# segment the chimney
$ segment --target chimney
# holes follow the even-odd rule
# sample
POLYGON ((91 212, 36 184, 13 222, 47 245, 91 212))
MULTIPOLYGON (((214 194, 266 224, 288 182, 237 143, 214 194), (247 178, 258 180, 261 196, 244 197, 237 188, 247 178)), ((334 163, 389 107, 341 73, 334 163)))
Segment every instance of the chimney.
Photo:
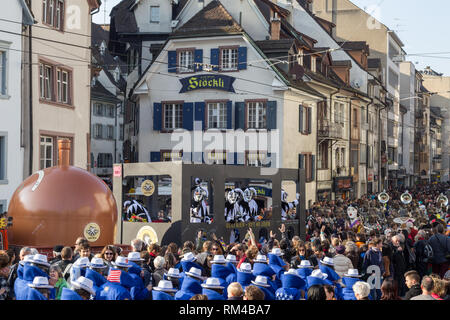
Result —
POLYGON ((277 13, 275 11, 274 14, 272 18, 271 19, 271 40, 280 40, 281 22, 281 21, 279 18, 277 13))
POLYGON ((70 164, 71 141, 68 139, 59 139, 58 142, 58 151, 59 155, 58 160, 58 165, 61 166, 69 166, 70 164))

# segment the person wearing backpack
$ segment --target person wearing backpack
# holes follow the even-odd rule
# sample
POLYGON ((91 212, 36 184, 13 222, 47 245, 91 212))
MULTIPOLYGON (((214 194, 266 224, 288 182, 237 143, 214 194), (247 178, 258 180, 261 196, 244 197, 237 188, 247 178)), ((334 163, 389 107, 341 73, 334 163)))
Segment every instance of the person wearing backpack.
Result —
POLYGON ((429 264, 430 264, 433 257, 433 252, 432 248, 428 242, 427 235, 426 231, 422 229, 418 231, 417 235, 415 237, 414 250, 416 254, 416 270, 422 279, 424 276, 429 274, 428 269, 429 264))
POLYGON ((444 226, 440 223, 433 228, 433 235, 430 237, 429 242, 433 250, 432 268, 433 272, 437 274, 442 278, 447 271, 449 267, 450 251, 450 237, 444 235, 444 226))
POLYGON ((71 247, 64 247, 61 251, 61 260, 58 262, 54 264, 58 266, 59 266, 62 272, 63 278, 67 281, 70 276, 70 270, 72 266, 73 251, 71 247))

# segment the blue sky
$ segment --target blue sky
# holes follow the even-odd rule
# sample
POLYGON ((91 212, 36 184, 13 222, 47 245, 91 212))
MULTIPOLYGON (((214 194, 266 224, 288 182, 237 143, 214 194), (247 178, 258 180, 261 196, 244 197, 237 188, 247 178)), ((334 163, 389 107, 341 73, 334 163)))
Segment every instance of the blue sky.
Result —
MULTIPOLYGON (((411 56, 407 56, 407 60, 415 63, 417 69, 421 70, 427 66, 431 66, 435 71, 443 73, 446 76, 450 76, 450 39, 448 26, 450 7, 450 0, 350 0, 364 10, 372 14, 381 22, 396 32, 405 45, 404 50, 411 56), (444 52, 446 54, 435 54, 444 52)), ((121 0, 102 0, 102 4, 101 11, 93 16, 94 23, 109 23, 109 11, 121 0)))

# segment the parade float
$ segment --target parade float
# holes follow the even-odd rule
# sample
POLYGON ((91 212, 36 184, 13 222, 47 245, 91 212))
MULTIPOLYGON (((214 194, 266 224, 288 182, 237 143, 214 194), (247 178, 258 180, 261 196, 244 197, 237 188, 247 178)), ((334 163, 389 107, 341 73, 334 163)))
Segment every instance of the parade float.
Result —
POLYGON ((88 239, 93 247, 98 247, 113 243, 117 216, 116 202, 110 189, 101 179, 89 172, 80 168, 69 165, 70 147, 70 140, 64 139, 58 141, 59 165, 41 170, 30 176, 17 188, 11 199, 8 209, 8 215, 14 219, 14 224, 9 230, 9 244, 20 247, 25 246, 40 248, 52 248, 57 244, 72 246, 78 237, 82 236, 88 239))
POLYGON ((115 243, 129 244, 132 239, 139 238, 148 244, 152 242, 164 245, 174 242, 180 245, 185 241, 196 239, 200 231, 205 237, 222 239, 226 243, 243 240, 248 236, 247 232, 250 227, 257 240, 268 240, 270 230, 276 230, 284 223, 290 237, 297 235, 304 238, 306 234, 305 221, 305 169, 267 168, 227 164, 190 164, 179 161, 170 162, 126 163, 113 165, 113 186, 114 196, 117 202, 117 230, 115 243))

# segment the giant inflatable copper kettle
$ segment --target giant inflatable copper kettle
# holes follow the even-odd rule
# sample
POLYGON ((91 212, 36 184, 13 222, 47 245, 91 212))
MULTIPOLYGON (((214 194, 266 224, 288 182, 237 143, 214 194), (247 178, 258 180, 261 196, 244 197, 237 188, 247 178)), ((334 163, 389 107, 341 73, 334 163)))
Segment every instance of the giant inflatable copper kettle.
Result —
POLYGON ((20 246, 51 247, 57 244, 68 246, 73 246, 78 237, 86 237, 90 242, 91 246, 102 246, 113 243, 117 218, 117 206, 112 192, 102 180, 88 171, 69 165, 70 149, 70 140, 64 139, 58 141, 59 161, 57 166, 40 170, 29 177, 18 187, 11 199, 8 209, 8 215, 12 216, 14 222, 10 232, 10 244, 20 246))

